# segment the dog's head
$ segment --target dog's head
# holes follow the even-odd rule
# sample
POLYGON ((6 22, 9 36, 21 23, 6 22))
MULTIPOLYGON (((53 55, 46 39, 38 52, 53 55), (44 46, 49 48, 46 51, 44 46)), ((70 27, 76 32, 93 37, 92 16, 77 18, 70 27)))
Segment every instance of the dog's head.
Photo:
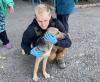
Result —
POLYGON ((65 33, 58 31, 60 30, 54 27, 51 27, 47 29, 47 31, 53 34, 58 38, 56 39, 63 39, 65 37, 65 33))

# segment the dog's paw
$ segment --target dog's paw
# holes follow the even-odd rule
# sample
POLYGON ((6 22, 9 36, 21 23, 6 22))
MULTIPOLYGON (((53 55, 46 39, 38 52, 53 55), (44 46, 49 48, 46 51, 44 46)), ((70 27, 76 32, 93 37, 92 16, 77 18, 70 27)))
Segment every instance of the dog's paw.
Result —
POLYGON ((46 73, 44 75, 45 78, 50 78, 50 74, 46 73))
POLYGON ((33 77, 34 82, 35 81, 38 81, 38 77, 33 77))

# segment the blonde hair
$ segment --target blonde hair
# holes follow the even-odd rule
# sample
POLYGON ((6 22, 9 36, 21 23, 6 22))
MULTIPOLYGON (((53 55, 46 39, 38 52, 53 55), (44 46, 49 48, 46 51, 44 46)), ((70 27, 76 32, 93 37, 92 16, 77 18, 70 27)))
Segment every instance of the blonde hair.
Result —
POLYGON ((50 6, 49 6, 45 4, 40 4, 36 6, 35 9, 35 15, 40 15, 44 13, 44 12, 48 12, 46 13, 51 14, 51 10, 50 6))

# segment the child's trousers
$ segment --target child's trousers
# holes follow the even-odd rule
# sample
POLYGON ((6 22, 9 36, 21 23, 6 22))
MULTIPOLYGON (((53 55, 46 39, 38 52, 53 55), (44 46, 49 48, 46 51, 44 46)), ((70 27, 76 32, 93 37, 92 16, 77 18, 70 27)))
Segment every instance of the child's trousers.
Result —
POLYGON ((7 45, 5 44, 9 43, 9 41, 6 33, 5 26, 5 16, 0 10, 0 39, 3 43, 3 45, 7 45))

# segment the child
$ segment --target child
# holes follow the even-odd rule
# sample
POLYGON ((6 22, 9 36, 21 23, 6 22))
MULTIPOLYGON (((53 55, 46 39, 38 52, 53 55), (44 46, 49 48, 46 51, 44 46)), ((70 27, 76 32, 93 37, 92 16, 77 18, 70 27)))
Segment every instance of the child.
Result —
POLYGON ((0 0, 0 40, 2 41, 5 48, 10 49, 12 48, 12 46, 7 36, 5 28, 5 17, 7 13, 7 9, 9 8, 10 12, 13 13, 14 13, 14 8, 13 7, 14 3, 13 0, 0 0))

